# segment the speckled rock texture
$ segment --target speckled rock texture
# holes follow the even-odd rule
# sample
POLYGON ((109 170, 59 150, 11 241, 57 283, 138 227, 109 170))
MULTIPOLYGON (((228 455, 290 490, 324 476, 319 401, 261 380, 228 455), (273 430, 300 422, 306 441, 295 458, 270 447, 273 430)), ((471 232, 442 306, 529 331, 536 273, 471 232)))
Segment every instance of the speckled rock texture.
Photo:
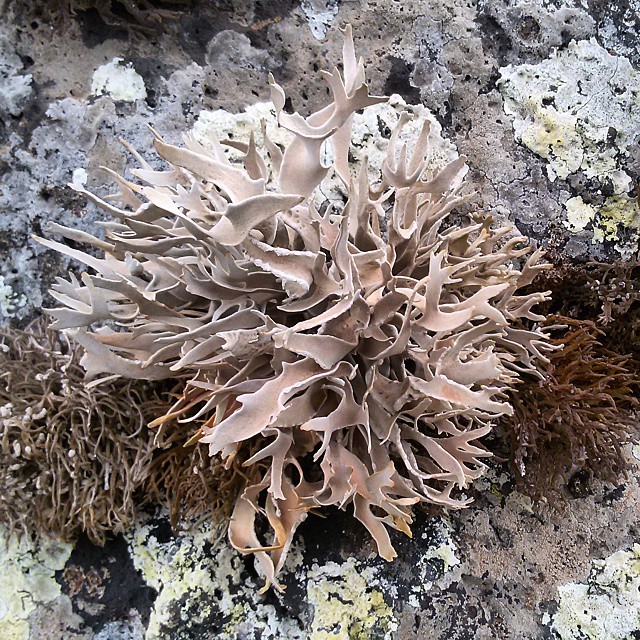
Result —
MULTIPOLYGON (((169 5, 178 15, 147 34, 106 23, 91 2, 74 2, 75 12, 59 11, 67 2, 5 2, 3 7, 0 49, 0 321, 23 325, 51 301, 46 292, 55 277, 77 267, 31 240, 29 234, 43 235, 49 220, 99 233, 100 213, 66 185, 71 182, 105 195, 107 178, 100 166, 123 172, 129 160, 119 136, 144 153, 150 146, 149 124, 172 144, 189 130, 205 142, 208 132, 224 130, 242 139, 250 124, 269 114, 269 100, 267 76, 272 72, 300 113, 320 106, 326 89, 312 81, 313 72, 339 61, 337 27, 352 23, 358 52, 365 57, 372 93, 394 95, 392 105, 408 104, 416 114, 433 119, 443 158, 466 154, 476 195, 469 206, 510 222, 555 254, 578 260, 624 258, 636 255, 640 222, 638 199, 640 172, 640 6, 637 1, 569 0, 234 0, 169 5)), ((258 594, 261 581, 251 560, 236 555, 218 529, 202 523, 180 537, 172 533, 164 513, 149 513, 135 529, 99 548, 81 539, 74 547, 48 540, 0 543, 0 638, 10 640, 270 638, 369 639, 377 638, 622 640, 640 637, 640 448, 627 451, 633 467, 617 488, 595 483, 556 507, 535 504, 514 491, 505 467, 494 461, 489 473, 468 491, 476 500, 470 509, 450 514, 419 512, 413 538, 393 537, 400 557, 391 564, 379 559, 361 526, 347 514, 331 511, 326 519, 311 517, 300 527, 290 571, 284 571, 285 594, 258 594)), ((354 154, 375 157, 388 130, 385 113, 359 127, 354 154)), ((119 20, 128 21, 127 2, 115 3, 119 20)))

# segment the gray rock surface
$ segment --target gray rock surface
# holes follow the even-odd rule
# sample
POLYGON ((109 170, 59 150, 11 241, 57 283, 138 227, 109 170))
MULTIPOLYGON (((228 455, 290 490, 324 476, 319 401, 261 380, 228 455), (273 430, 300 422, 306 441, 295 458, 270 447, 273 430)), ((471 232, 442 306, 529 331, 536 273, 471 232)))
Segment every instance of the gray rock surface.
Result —
MULTIPOLYGON (((75 266, 32 241, 28 234, 43 234, 50 220, 95 232, 101 215, 65 185, 73 181, 105 195, 109 188, 101 166, 124 172, 128 162, 121 136, 151 161, 149 124, 171 143, 199 123, 228 121, 235 128, 247 105, 268 100, 267 74, 273 73, 301 113, 319 105, 326 95, 311 70, 328 67, 340 58, 336 27, 352 22, 358 52, 364 56, 373 93, 399 94, 407 103, 425 105, 442 124, 442 136, 469 158, 469 178, 478 193, 470 206, 510 221, 553 251, 578 259, 629 256, 637 247, 640 215, 635 190, 640 174, 640 47, 638 2, 593 0, 232 0, 176 5, 182 14, 155 35, 141 36, 104 23, 94 8, 63 18, 51 10, 57 2, 4 3, 0 43, 0 314, 4 322, 24 323, 50 301, 46 292, 54 278, 75 266)), ((331 512, 326 520, 310 517, 301 528, 284 596, 256 594, 261 582, 252 563, 231 551, 222 537, 204 527, 176 539, 162 514, 152 514, 127 536, 98 549, 81 540, 74 548, 54 543, 8 548, 0 557, 0 637, 9 639, 278 638, 590 639, 637 638, 640 633, 640 493, 636 447, 633 472, 619 487, 593 486, 588 497, 571 499, 559 511, 532 505, 510 487, 509 479, 499 464, 470 491, 477 499, 472 509, 454 514, 419 514, 414 540, 396 539, 400 558, 390 565, 376 558, 362 528, 348 515, 331 512)))

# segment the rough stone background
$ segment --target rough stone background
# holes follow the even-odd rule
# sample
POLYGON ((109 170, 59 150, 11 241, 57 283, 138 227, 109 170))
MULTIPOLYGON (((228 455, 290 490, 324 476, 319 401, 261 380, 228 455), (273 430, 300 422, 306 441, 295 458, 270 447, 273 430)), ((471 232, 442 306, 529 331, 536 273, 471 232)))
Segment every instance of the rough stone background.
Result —
MULTIPOLYGON (((49 283, 74 265, 33 243, 28 234, 44 234, 48 220, 95 231, 100 215, 66 185, 71 181, 106 194, 104 166, 123 172, 129 160, 117 137, 123 137, 148 157, 149 123, 170 142, 179 142, 181 133, 227 116, 232 129, 249 103, 268 100, 267 73, 273 73, 301 113, 321 104, 327 93, 314 72, 338 62, 341 43, 336 28, 350 21, 374 93, 399 94, 407 103, 426 106, 442 124, 442 136, 469 158, 469 179, 478 193, 472 205, 511 222, 556 254, 577 259, 627 257, 637 254, 640 186, 640 4, 635 0, 234 0, 155 5, 180 12, 156 33, 143 35, 104 22, 91 0, 23 2, 4 0, 0 44, 0 321, 23 324, 46 306, 49 283), (58 10, 71 3, 76 13, 58 10)), ((301 528, 284 596, 256 594, 260 581, 251 561, 237 557, 218 534, 204 525, 181 537, 173 536, 162 513, 152 514, 133 531, 99 549, 82 540, 74 548, 54 542, 10 544, 0 556, 0 638, 12 639, 269 638, 395 638, 614 639, 640 638, 640 450, 636 446, 633 471, 618 487, 593 486, 574 495, 558 510, 533 505, 513 490, 504 470, 497 462, 488 476, 469 491, 477 498, 471 509, 453 514, 419 514, 413 541, 395 538, 400 558, 390 565, 376 558, 362 528, 347 515, 332 512, 327 519, 309 518, 301 528)), ((123 0, 111 3, 122 20, 136 1, 123 0)))

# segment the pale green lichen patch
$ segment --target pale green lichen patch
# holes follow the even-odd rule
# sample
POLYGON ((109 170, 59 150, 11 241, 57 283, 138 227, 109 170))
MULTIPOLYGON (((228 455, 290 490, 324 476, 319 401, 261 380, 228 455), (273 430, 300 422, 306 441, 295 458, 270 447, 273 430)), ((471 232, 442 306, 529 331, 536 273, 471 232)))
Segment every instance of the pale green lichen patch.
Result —
POLYGON ((633 186, 631 177, 625 170, 629 147, 634 143, 640 130, 640 75, 625 57, 612 55, 593 40, 571 42, 566 49, 557 50, 547 59, 538 64, 509 65, 501 70, 501 77, 498 83, 503 96, 505 113, 514 116, 515 138, 547 161, 547 172, 550 180, 565 179, 578 172, 607 186, 608 193, 594 193, 603 203, 585 205, 580 194, 566 201, 567 219, 566 226, 572 231, 581 231, 592 225, 596 239, 617 240, 621 228, 638 231, 638 208, 630 194, 633 186))
POLYGON ((366 640, 372 637, 391 637, 396 625, 391 608, 385 601, 381 590, 370 587, 374 580, 374 568, 361 566, 354 558, 350 558, 342 564, 329 562, 322 566, 315 565, 307 572, 307 599, 314 609, 310 632, 310 640, 366 640))
POLYGON ((573 232, 578 232, 585 229, 597 219, 597 224, 594 228, 594 242, 608 240, 614 241, 618 239, 621 226, 636 233, 640 227, 640 214, 637 198, 630 198, 626 193, 605 199, 601 205, 597 206, 584 202, 581 196, 570 198, 565 204, 567 215, 566 227, 573 232))
MULTIPOLYGON (((196 140, 210 149, 214 148, 218 140, 232 139, 247 142, 252 132, 256 135, 256 142, 262 143, 261 121, 265 120, 267 136, 277 144, 288 144, 293 138, 292 134, 283 129, 277 127, 275 110, 271 102, 257 102, 246 107, 245 111, 237 114, 221 109, 211 111, 205 110, 200 112, 193 126, 192 133, 196 140)), ((234 149, 225 146, 225 151, 235 156, 234 149)))
POLYGON ((394 638, 397 625, 393 604, 401 602, 400 609, 407 605, 419 610, 432 587, 445 579, 460 562, 452 536, 452 526, 444 519, 433 519, 426 530, 419 534, 420 540, 412 543, 424 551, 413 554, 410 580, 406 581, 386 572, 385 566, 375 562, 370 564, 352 557, 343 562, 328 562, 323 565, 314 564, 311 568, 298 570, 295 577, 306 584, 307 599, 313 606, 313 616, 308 637, 312 640, 344 640, 376 638, 394 638))
MULTIPOLYGON (((187 534, 162 543, 158 540, 152 523, 140 525, 129 537, 130 549, 136 568, 141 571, 146 583, 159 591, 153 607, 146 635, 147 640, 165 638, 170 629, 174 635, 178 629, 188 638, 190 631, 203 625, 220 628, 215 637, 229 640, 256 634, 263 639, 342 638, 369 638, 368 631, 374 628, 383 633, 393 630, 393 616, 379 589, 372 588, 368 583, 374 581, 371 569, 363 568, 352 559, 341 565, 330 562, 323 566, 315 566, 308 571, 300 570, 298 577, 306 586, 308 599, 313 608, 309 634, 301 628, 298 620, 278 613, 272 605, 263 603, 258 584, 246 575, 240 555, 229 547, 225 537, 219 535, 205 523, 187 534), (216 535, 216 542, 211 542, 212 535, 216 535)), ((301 551, 296 545, 291 554, 299 558, 301 551)))
POLYGON ((565 178, 570 174, 579 170, 584 160, 584 150, 582 144, 582 140, 578 131, 578 120, 575 115, 559 112, 553 107, 540 107, 533 98, 529 98, 524 101, 524 109, 530 120, 522 120, 514 122, 516 134, 524 145, 542 157, 549 160, 547 171, 549 178, 553 181, 556 177, 565 178))
POLYGON ((92 76, 91 92, 95 95, 109 94, 116 101, 134 102, 137 100, 144 100, 147 94, 143 78, 137 73, 131 64, 123 64, 123 58, 114 58, 112 61, 97 68, 92 76))
POLYGON ((0 528, 0 639, 5 640, 27 640, 29 636, 29 616, 40 606, 51 602, 61 595, 61 589, 55 578, 55 572, 63 569, 71 553, 71 545, 43 538, 36 543, 25 537, 18 539, 14 536, 7 540, 7 532, 0 528))
POLYGON ((605 239, 614 240, 618 238, 618 233, 621 226, 636 232, 640 229, 640 212, 637 197, 630 197, 626 194, 622 194, 613 197, 607 198, 599 209, 600 225, 603 231, 605 239))
POLYGON ((636 544, 631 550, 618 551, 604 560, 594 561, 587 583, 572 583, 559 587, 559 607, 553 619, 552 627, 562 640, 625 640, 635 638, 640 630, 640 545, 636 544))
POLYGON ((450 524, 443 520, 439 520, 437 528, 437 537, 434 546, 431 547, 423 557, 424 560, 440 560, 442 563, 442 572, 447 573, 455 567, 460 565, 460 559, 456 556, 457 548, 454 543, 452 537, 452 533, 450 524))
POLYGON ((448 575, 453 569, 462 563, 457 556, 457 548, 453 540, 451 524, 445 519, 438 519, 431 522, 432 526, 420 535, 422 539, 420 546, 427 549, 416 558, 413 567, 413 573, 414 577, 409 588, 410 592, 406 603, 416 609, 420 609, 422 601, 435 584, 449 577, 448 575))
POLYGON ((566 225, 569 230, 573 232, 581 231, 587 227, 596 217, 596 210, 592 205, 585 203, 581 195, 568 199, 565 204, 567 215, 567 220, 566 225))
POLYGON ((261 586, 244 574, 241 556, 228 546, 225 537, 205 523, 195 528, 192 532, 164 541, 158 539, 153 522, 138 526, 129 536, 129 544, 135 567, 140 571, 146 583, 159 592, 154 602, 145 638, 149 640, 166 638, 170 629, 174 638, 178 632, 186 638, 201 626, 212 628, 219 626, 222 630, 215 636, 221 640, 243 637, 244 629, 259 633, 261 638, 303 638, 295 620, 281 619, 272 605, 263 604, 258 591, 261 586))
MULTIPOLYGON (((220 640, 229 640, 245 637, 259 637, 263 640, 366 640, 370 638, 391 639, 398 628, 393 604, 409 605, 418 609, 432 587, 460 564, 449 524, 443 520, 431 521, 418 543, 424 551, 418 556, 408 582, 393 576, 377 558, 366 559, 351 557, 343 561, 305 562, 304 540, 300 537, 293 545, 283 571, 304 597, 304 615, 287 614, 287 607, 276 608, 259 594, 261 583, 248 575, 242 556, 231 548, 222 532, 205 523, 178 537, 165 538, 157 533, 158 520, 151 519, 127 535, 135 567, 141 572, 145 582, 158 592, 152 608, 145 639, 193 637, 198 630, 206 628, 220 640)), ((289 593, 278 598, 290 599, 289 593)))

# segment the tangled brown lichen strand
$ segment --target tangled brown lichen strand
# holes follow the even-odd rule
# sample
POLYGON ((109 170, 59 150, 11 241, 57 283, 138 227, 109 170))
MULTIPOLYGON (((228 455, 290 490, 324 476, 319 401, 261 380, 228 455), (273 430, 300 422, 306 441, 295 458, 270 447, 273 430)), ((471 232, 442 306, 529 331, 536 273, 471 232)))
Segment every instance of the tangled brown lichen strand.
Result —
POLYGON ((154 448, 153 439, 146 426, 149 419, 166 405, 152 385, 120 380, 93 387, 87 387, 84 370, 79 363, 79 350, 55 331, 45 329, 41 321, 24 331, 5 328, 0 331, 0 465, 4 471, 0 479, 0 521, 12 531, 48 533, 69 540, 84 531, 93 542, 104 543, 106 534, 122 532, 133 523, 136 512, 135 494, 146 480, 151 467, 154 448))
POLYGON ((554 294, 544 306, 550 317, 549 322, 565 325, 552 341, 560 348, 551 355, 549 364, 544 367, 544 381, 525 380, 513 391, 514 417, 503 420, 511 445, 511 460, 520 490, 537 499, 548 498, 556 502, 564 496, 563 483, 571 477, 597 477, 612 484, 624 475, 627 464, 622 445, 639 441, 640 433, 637 422, 640 355, 638 303, 640 299, 639 263, 635 259, 627 262, 572 264, 559 259, 555 268, 539 278, 554 294))
POLYGON ((503 420, 511 443, 513 466, 520 490, 537 499, 561 496, 558 485, 558 479, 566 480, 573 473, 582 470, 612 483, 625 473, 626 464, 622 445, 637 439, 637 419, 635 413, 640 405, 637 399, 638 377, 628 367, 630 357, 617 354, 603 346, 600 341, 605 335, 593 321, 572 319, 565 316, 553 316, 548 321, 564 327, 552 341, 560 348, 550 355, 550 362, 546 365, 543 380, 526 380, 512 392, 514 415, 503 420))
MULTIPOLYGON (((251 446, 255 450, 261 446, 260 440, 246 444, 227 464, 218 456, 210 456, 206 445, 199 442, 201 432, 199 427, 194 428, 193 422, 179 423, 163 418, 154 422, 159 423, 154 433, 154 444, 158 449, 151 465, 145 488, 147 498, 167 506, 171 523, 174 529, 185 527, 189 528, 202 519, 213 519, 217 521, 228 519, 238 496, 245 487, 256 482, 265 465, 254 465, 247 470, 241 465, 251 454, 251 446)), ((201 391, 187 384, 178 404, 186 406, 202 401, 201 391)))
POLYGON ((458 509, 469 502, 457 492, 482 473, 487 452, 477 442, 499 416, 512 412, 506 393, 522 372, 535 373, 549 343, 532 308, 546 295, 521 292, 542 268, 541 255, 511 228, 493 229, 491 218, 475 217, 458 226, 449 215, 465 198, 459 194, 465 170, 464 157, 436 169, 429 164, 429 127, 427 122, 411 150, 399 140, 408 116, 402 116, 391 136, 378 183, 369 183, 367 161, 352 175, 348 157, 352 114, 386 99, 369 95, 362 62, 355 58, 351 29, 346 28, 343 76, 336 69, 323 75, 331 90, 332 103, 306 118, 285 112, 286 95, 271 78, 272 98, 280 124, 293 138, 284 149, 271 142, 263 126, 262 141, 232 142, 241 160, 231 161, 219 143, 208 150, 187 135, 184 148, 169 145, 156 136, 154 148, 170 169, 156 172, 136 154, 143 167, 132 172, 140 182, 118 178, 122 209, 85 191, 88 197, 113 216, 105 241, 54 225, 54 231, 104 252, 102 259, 47 239, 41 242, 85 263, 95 274, 56 283, 53 293, 62 306, 51 311, 58 329, 69 329, 86 351, 82 361, 90 375, 111 374, 156 380, 189 373, 198 401, 180 400, 169 414, 202 428, 201 442, 229 465, 247 446, 252 455, 242 463, 249 473, 261 464, 267 470, 237 499, 229 528, 230 541, 240 552, 257 554, 268 584, 275 584, 297 527, 309 511, 328 506, 353 506, 355 517, 367 527, 384 559, 395 557, 387 527, 410 533, 412 506, 420 501, 458 509), (344 202, 321 203, 317 187, 331 172, 343 182, 344 202), (273 537, 263 540, 257 520, 266 520, 273 537), (331 165, 322 161, 330 148, 331 165))

